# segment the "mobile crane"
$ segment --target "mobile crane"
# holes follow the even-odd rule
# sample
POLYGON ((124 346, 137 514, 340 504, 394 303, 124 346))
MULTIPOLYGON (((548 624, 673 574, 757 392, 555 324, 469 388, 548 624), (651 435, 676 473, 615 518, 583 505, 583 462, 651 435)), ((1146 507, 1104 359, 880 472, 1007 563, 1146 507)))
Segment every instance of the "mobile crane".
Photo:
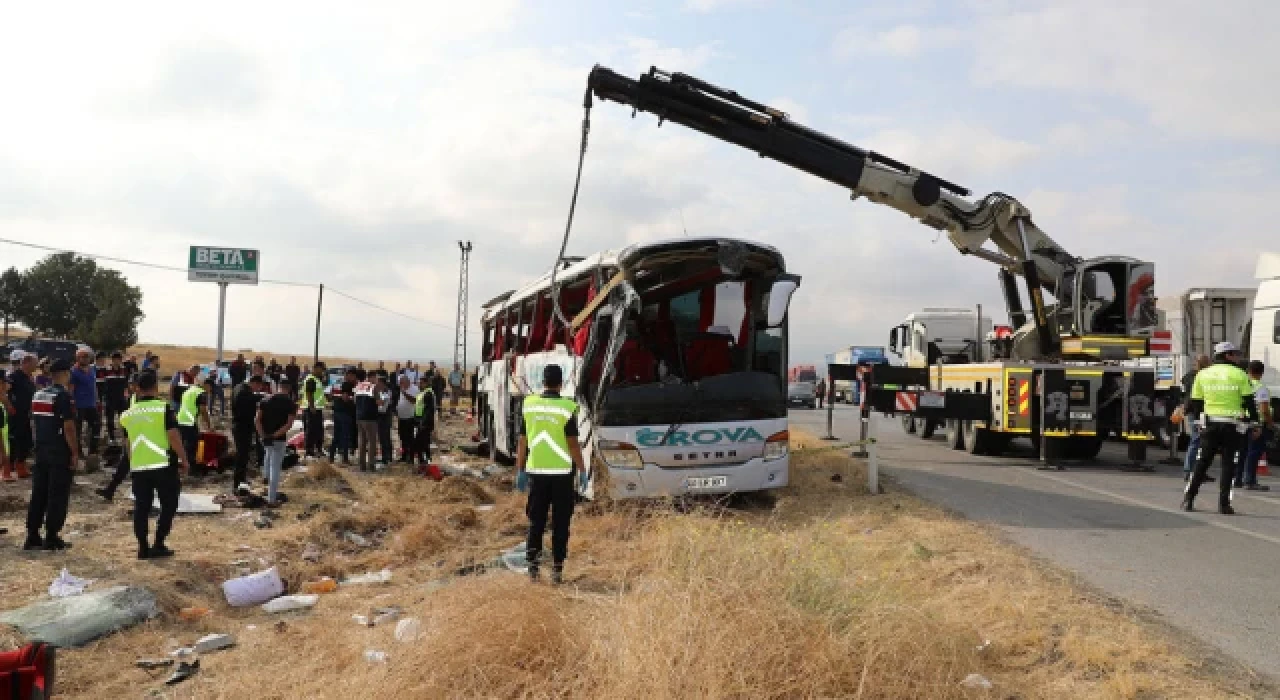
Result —
POLYGON ((921 368, 876 367, 870 399, 877 410, 902 415, 904 426, 924 436, 933 432, 916 426, 946 425, 949 442, 954 448, 989 454, 1000 453, 1013 435, 1030 436, 1043 457, 1092 458, 1109 433, 1130 441, 1130 458, 1140 461, 1160 419, 1153 412, 1154 371, 1118 365, 1120 361, 1149 355, 1149 339, 1158 325, 1154 293, 1154 264, 1133 258, 1115 255, 1085 259, 1069 254, 1033 222, 1030 211, 1012 196, 996 192, 970 202, 968 189, 874 151, 866 150, 791 120, 786 113, 694 77, 652 68, 635 80, 598 65, 590 72, 584 104, 589 116, 593 97, 645 112, 752 151, 850 190, 852 199, 864 199, 894 208, 945 234, 958 251, 994 263, 1014 333, 991 341, 991 362, 921 368), (1027 304, 1018 291, 1017 275, 1024 279, 1027 304), (1046 303, 1044 292, 1054 295, 1054 304, 1046 303))

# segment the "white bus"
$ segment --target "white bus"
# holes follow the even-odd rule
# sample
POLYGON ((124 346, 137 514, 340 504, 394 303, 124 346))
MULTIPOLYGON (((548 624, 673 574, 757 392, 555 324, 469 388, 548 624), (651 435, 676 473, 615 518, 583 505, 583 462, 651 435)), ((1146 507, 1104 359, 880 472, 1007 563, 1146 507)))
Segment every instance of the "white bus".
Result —
POLYGON ((607 492, 614 498, 754 491, 784 487, 790 479, 786 395, 788 336, 786 310, 801 278, 786 272, 782 254, 769 246, 733 239, 684 239, 643 245, 562 261, 554 279, 563 318, 582 320, 576 329, 561 322, 553 310, 551 272, 523 288, 502 294, 484 305, 481 320, 484 338, 478 407, 481 433, 497 458, 515 458, 523 397, 540 392, 543 367, 560 364, 567 382, 561 393, 579 402, 579 436, 588 466, 577 487, 586 498, 607 492))

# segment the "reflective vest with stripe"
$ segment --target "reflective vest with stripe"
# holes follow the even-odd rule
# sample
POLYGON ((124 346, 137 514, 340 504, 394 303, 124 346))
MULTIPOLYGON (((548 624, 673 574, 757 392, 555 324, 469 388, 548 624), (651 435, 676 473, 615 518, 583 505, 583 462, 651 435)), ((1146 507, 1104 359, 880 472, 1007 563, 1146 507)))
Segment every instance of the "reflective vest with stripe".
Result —
POLYGON ((305 394, 307 386, 311 386, 312 407, 316 409, 323 409, 327 407, 323 381, 312 375, 303 381, 304 386, 302 390, 305 394))
POLYGON ((429 394, 432 398, 434 404, 434 393, 431 388, 427 388, 419 393, 415 402, 415 409, 414 416, 420 419, 426 415, 425 400, 429 394))
POLYGON ((205 393, 201 386, 190 386, 183 394, 180 403, 180 407, 177 416, 177 420, 180 425, 189 427, 197 425, 198 408, 197 404, 199 397, 205 393))
POLYGON ((1196 373, 1190 398, 1204 400, 1204 414, 1211 418, 1228 419, 1239 419, 1245 416, 1243 399, 1253 395, 1255 389, 1248 375, 1242 370, 1232 364, 1218 363, 1196 373))
POLYGON ((153 397, 135 403, 119 418, 129 444, 130 468, 135 471, 158 469, 169 466, 169 442, 165 421, 168 404, 164 401, 153 397))
POLYGON ((578 406, 573 400, 559 397, 547 397, 534 395, 525 398, 522 409, 528 453, 525 468, 531 474, 563 475, 571 473, 573 464, 565 429, 574 416, 578 406))

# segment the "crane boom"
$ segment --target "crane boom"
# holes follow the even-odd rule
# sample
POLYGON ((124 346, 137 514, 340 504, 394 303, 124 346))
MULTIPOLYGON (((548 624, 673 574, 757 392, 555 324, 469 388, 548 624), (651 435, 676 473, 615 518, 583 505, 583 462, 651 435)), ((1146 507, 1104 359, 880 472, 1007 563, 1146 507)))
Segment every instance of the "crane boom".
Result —
MULTIPOLYGON (((1093 263, 1071 255, 1032 222, 1030 211, 1016 199, 998 191, 971 202, 968 189, 874 151, 863 149, 793 121, 783 112, 683 73, 668 73, 654 68, 634 80, 602 66, 596 66, 590 73, 585 107, 590 108, 591 96, 629 106, 717 138, 849 189, 854 199, 861 197, 898 210, 943 233, 960 252, 999 264, 1007 305, 1015 325, 1021 325, 1025 317, 1012 275, 1024 276, 1030 302, 1030 325, 1021 333, 1037 350, 1021 353, 1043 357, 1058 354, 1061 333, 1083 335, 1092 331, 1071 300, 1081 298, 1077 291, 1097 294, 1087 279, 1082 291, 1080 273, 1093 263), (1059 295, 1057 308, 1047 308, 1041 290, 1059 295)), ((1129 269, 1114 275, 1113 302, 1127 289, 1129 269)), ((1126 258, 1097 259, 1100 263, 1150 265, 1126 258)), ((1129 335, 1134 329, 1127 322, 1119 335, 1129 335)), ((1096 303, 1090 313, 1102 310, 1096 303)))

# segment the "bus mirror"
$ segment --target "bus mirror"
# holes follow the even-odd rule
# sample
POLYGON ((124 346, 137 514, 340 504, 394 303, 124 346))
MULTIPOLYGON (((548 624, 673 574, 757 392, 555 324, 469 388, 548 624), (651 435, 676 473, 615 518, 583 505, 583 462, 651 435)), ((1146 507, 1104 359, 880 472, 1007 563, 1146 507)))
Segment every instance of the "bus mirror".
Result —
POLYGON ((778 279, 774 282, 770 291, 768 307, 767 321, 769 327, 775 327, 781 325, 786 316, 792 295, 799 285, 800 278, 789 276, 778 279))

